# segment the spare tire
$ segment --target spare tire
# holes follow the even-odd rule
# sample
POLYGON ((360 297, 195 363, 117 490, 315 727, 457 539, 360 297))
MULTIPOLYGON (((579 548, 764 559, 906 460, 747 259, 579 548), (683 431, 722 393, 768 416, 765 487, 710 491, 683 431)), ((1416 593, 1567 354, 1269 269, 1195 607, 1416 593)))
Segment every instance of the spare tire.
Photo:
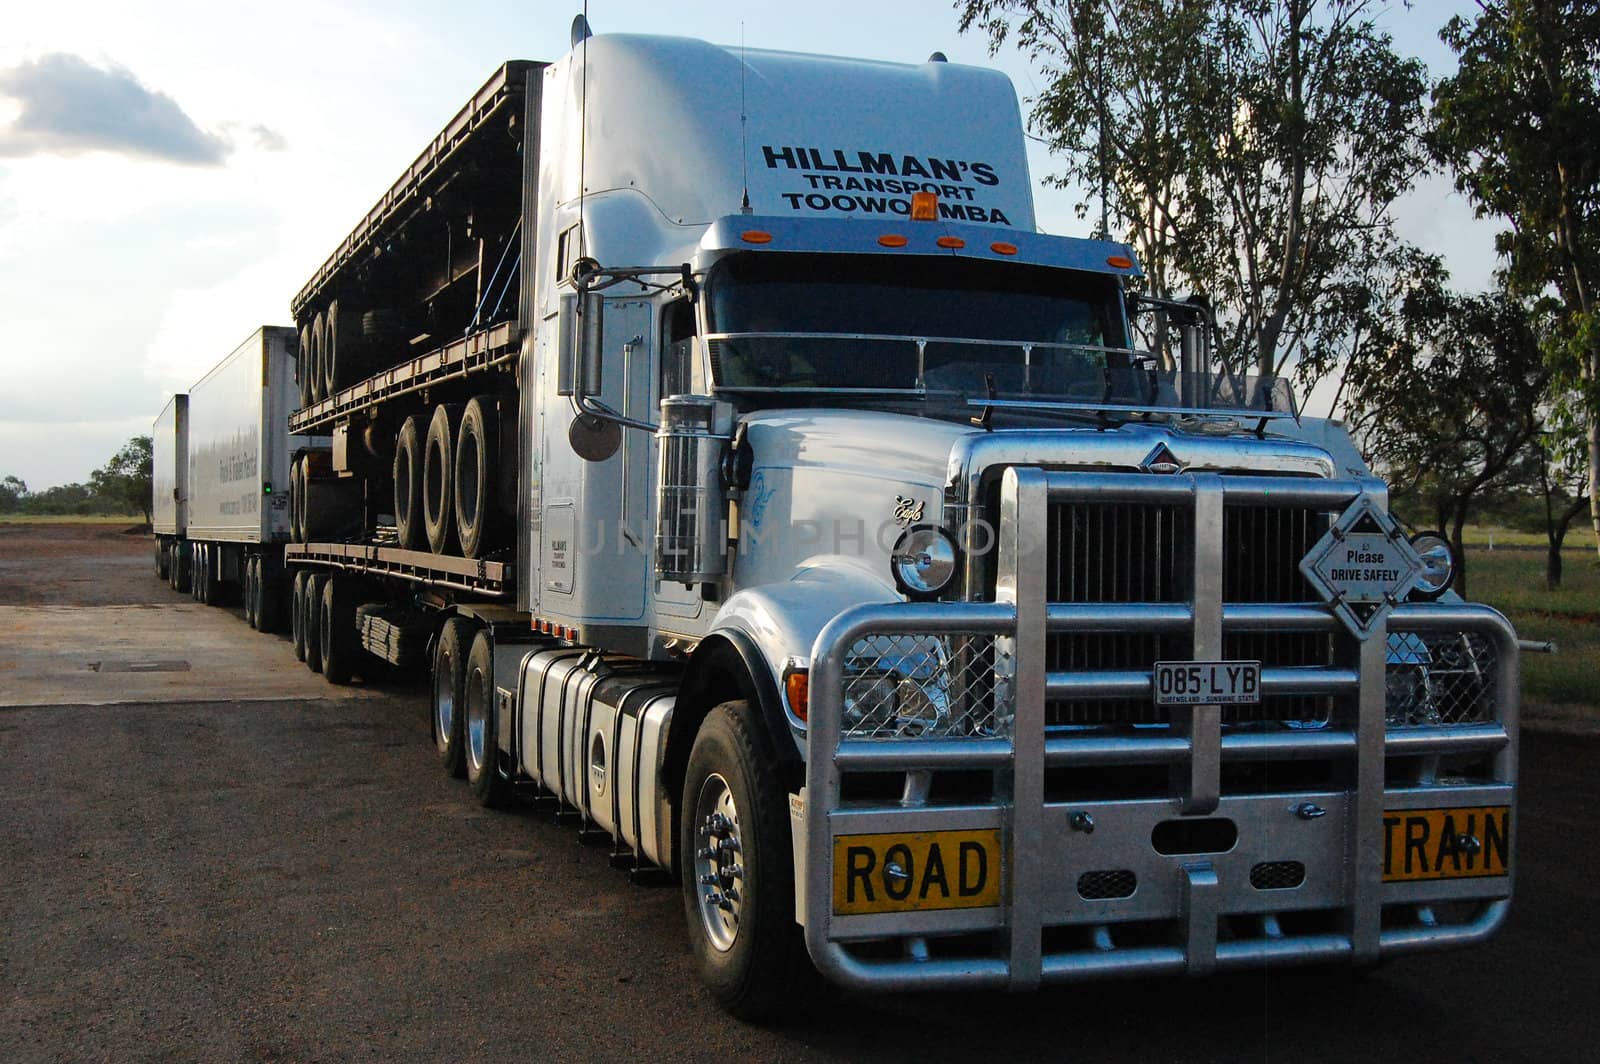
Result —
POLYGON ((311 402, 313 373, 312 364, 313 341, 311 323, 307 322, 300 330, 298 351, 296 359, 296 376, 300 407, 309 406, 311 402))
POLYGON ((427 547, 427 536, 423 520, 422 490, 424 481, 423 468, 423 444, 426 431, 419 416, 409 416, 402 424, 396 440, 393 467, 394 499, 394 514, 399 546, 405 549, 422 550, 427 547))
POLYGON ((492 396, 479 396, 467 403, 462 414, 458 432, 453 474, 454 484, 453 497, 457 532, 462 554, 468 558, 479 558, 500 545, 504 514, 498 504, 499 436, 497 399, 492 396))
POLYGON ((428 428, 423 460, 423 486, 422 495, 424 524, 430 549, 436 554, 454 553, 456 547, 453 480, 455 443, 462 412, 461 404, 440 404, 435 410, 428 428))
POLYGON ((309 365, 311 400, 314 404, 327 397, 325 369, 327 338, 327 328, 325 316, 319 312, 313 320, 311 328, 312 332, 309 365))
POLYGON ((363 336, 360 316, 353 311, 342 309, 337 299, 329 304, 327 315, 327 329, 324 348, 323 376, 327 393, 331 395, 361 379, 364 374, 361 356, 363 336))
POLYGON ((290 538, 292 542, 302 543, 307 541, 303 534, 302 508, 304 503, 305 488, 303 456, 296 456, 291 460, 289 491, 290 538))

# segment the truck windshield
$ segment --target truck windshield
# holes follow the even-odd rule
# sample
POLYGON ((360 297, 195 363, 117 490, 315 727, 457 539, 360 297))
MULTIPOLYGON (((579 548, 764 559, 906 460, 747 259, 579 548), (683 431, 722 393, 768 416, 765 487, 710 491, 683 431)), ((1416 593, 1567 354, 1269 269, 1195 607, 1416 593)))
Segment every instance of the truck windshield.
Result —
POLYGON ((752 395, 775 391, 864 391, 952 397, 1140 401, 1142 391, 1128 346, 1117 280, 1085 272, 954 258, 745 253, 721 261, 708 278, 709 347, 718 390, 752 395))

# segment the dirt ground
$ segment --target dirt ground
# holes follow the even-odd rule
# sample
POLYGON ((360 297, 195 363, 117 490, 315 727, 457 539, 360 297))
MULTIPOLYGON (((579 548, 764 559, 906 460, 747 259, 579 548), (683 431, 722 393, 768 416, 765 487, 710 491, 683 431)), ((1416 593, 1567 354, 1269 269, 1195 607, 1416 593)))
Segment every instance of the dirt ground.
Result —
POLYGON ((147 528, 137 524, 48 524, 0 523, 0 605, 53 605, 76 606, 132 605, 149 603, 154 585, 154 541, 147 528))
MULTIPOLYGON (((579 844, 575 821, 532 806, 488 813, 439 770, 429 742, 421 687, 394 687, 341 699, 306 669, 284 673, 265 698, 232 695, 240 681, 197 666, 172 698, 87 705, 64 699, 0 710, 0 1061, 701 1060, 1217 1061, 1230 1060, 1557 1061, 1591 1059, 1598 1028, 1586 987, 1600 982, 1600 925, 1585 917, 1593 887, 1582 845, 1600 798, 1593 742, 1532 736, 1524 746, 1516 900, 1508 927, 1491 943, 1465 951, 1399 959, 1365 980, 1328 972, 1251 973, 1198 981, 1138 981, 1052 988, 1036 994, 825 995, 786 1028, 749 1027, 725 1017, 698 986, 686 944, 682 902, 676 887, 636 885, 610 864, 606 847, 579 844)), ((249 631, 235 609, 188 613, 195 605, 155 579, 148 539, 105 528, 0 529, 0 607, 59 612, 92 633, 112 625, 139 626, 145 653, 199 659, 200 652, 281 655, 286 640, 249 631)), ((20 645, 0 627, 0 655, 14 654, 26 670, 61 647, 20 645)))

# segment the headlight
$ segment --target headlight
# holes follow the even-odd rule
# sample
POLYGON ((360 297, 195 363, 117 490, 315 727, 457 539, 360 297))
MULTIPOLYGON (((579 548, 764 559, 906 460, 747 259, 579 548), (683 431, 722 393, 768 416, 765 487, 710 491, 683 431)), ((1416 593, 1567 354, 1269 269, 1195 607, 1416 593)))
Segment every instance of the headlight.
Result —
POLYGON ((874 648, 875 652, 851 655, 845 662, 841 729, 845 736, 855 738, 907 738, 930 737, 942 734, 948 724, 950 712, 948 666, 948 652, 941 641, 932 638, 907 636, 890 639, 887 646, 874 648))
POLYGON ((1410 543, 1422 560, 1423 570, 1414 589, 1414 594, 1425 600, 1435 600, 1446 591, 1453 581, 1456 569, 1454 554, 1449 542, 1442 534, 1435 532, 1422 532, 1412 537, 1410 543))
POLYGON ((954 541, 944 530, 930 525, 918 525, 907 529, 896 542, 891 555, 891 569, 897 585, 904 593, 918 598, 935 596, 949 585, 957 570, 959 553, 954 541))

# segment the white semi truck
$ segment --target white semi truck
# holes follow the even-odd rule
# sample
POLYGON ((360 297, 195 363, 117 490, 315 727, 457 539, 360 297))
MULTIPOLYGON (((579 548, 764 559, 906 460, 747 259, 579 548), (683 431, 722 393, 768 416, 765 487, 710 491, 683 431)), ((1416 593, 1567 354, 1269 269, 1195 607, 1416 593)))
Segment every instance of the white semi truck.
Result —
POLYGON ((297 408, 297 336, 292 328, 263 325, 192 387, 169 402, 154 426, 152 487, 158 574, 167 577, 175 589, 189 591, 196 600, 212 605, 242 601, 249 624, 266 632, 280 627, 286 604, 282 551, 290 536, 288 487, 291 455, 328 441, 289 435, 288 418, 297 408))
POLYGON ((631 870, 678 879, 702 977, 729 1010, 754 1017, 791 1009, 810 970, 851 988, 1029 987, 1064 980, 1320 962, 1364 966, 1396 953, 1478 942, 1501 925, 1511 895, 1518 701, 1517 641, 1501 615, 1449 595, 1449 550, 1407 540, 1388 513, 1386 492, 1337 425, 1298 415, 1284 385, 1220 372, 1203 308, 1144 297, 1130 247, 1037 232, 1017 98, 1004 75, 932 59, 919 65, 842 59, 629 35, 591 36, 580 18, 564 58, 504 64, 403 174, 292 301, 303 357, 293 433, 329 441, 300 448, 293 469, 295 649, 333 681, 419 660, 431 668, 433 735, 444 766, 490 806, 521 795, 553 799, 631 870), (1177 352, 1137 350, 1137 325, 1166 314, 1177 352))

